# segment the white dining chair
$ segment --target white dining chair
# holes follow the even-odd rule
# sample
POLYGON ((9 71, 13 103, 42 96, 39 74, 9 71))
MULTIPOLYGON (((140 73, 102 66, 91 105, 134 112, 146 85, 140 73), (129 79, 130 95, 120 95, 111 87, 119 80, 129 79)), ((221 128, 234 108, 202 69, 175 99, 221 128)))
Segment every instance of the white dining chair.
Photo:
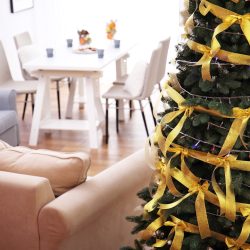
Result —
POLYGON ((162 89, 161 86, 161 81, 164 79, 166 71, 167 58, 169 49, 170 39, 169 37, 159 42, 162 46, 160 60, 158 69, 157 78, 157 83, 161 92, 162 89))
MULTIPOLYGON (((23 78, 26 80, 31 80, 29 79, 37 80, 37 78, 33 76, 22 67, 23 64, 41 55, 43 53, 42 52, 38 46, 34 44, 31 37, 29 32, 25 31, 14 36, 14 40, 18 53, 19 61, 21 66, 23 78)), ((56 83, 57 100, 58 110, 58 116, 60 120, 61 118, 61 112, 60 91, 60 84, 61 82, 65 82, 66 79, 70 85, 70 80, 71 79, 67 78, 50 77, 51 81, 56 83)), ((25 99, 28 99, 28 96, 26 94, 25 99)), ((24 119, 25 111, 24 109, 23 119, 24 119)))
MULTIPOLYGON (((37 80, 14 81, 12 78, 9 66, 4 48, 2 43, 0 40, 0 60, 1 64, 0 71, 0 89, 7 89, 9 90, 14 89, 16 92, 16 94, 34 95, 36 93, 37 85, 37 80)), ((32 110, 34 110, 34 100, 32 100, 32 110)), ((28 101, 29 100, 25 100, 24 106, 26 109, 26 105, 28 101)))
POLYGON ((153 108, 150 96, 151 96, 155 84, 157 80, 158 69, 159 65, 162 46, 159 44, 157 48, 153 50, 149 63, 145 61, 141 61, 136 63, 133 69, 126 80, 124 85, 114 85, 107 90, 102 96, 102 97, 106 99, 106 113, 105 117, 106 135, 106 143, 108 143, 109 131, 109 123, 108 119, 109 111, 109 99, 115 99, 116 103, 116 129, 119 133, 119 128, 118 124, 119 120, 118 114, 119 104, 119 100, 127 100, 129 101, 134 100, 138 100, 140 108, 147 136, 149 136, 149 133, 147 125, 143 106, 141 101, 148 99, 150 106, 151 111, 155 124, 156 122, 153 113, 153 108))

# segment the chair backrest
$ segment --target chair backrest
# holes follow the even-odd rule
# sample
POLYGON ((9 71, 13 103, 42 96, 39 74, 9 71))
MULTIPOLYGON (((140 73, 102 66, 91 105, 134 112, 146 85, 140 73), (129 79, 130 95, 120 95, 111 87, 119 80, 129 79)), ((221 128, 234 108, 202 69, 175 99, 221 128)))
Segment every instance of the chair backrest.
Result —
POLYGON ((144 99, 150 96, 158 79, 158 70, 160 62, 161 53, 162 49, 162 45, 160 43, 157 48, 153 50, 151 56, 146 73, 144 82, 144 86, 142 92, 140 96, 141 99, 144 99))
POLYGON ((145 77, 148 66, 148 63, 145 61, 140 61, 136 63, 128 77, 125 82, 124 87, 123 89, 130 93, 132 97, 136 97, 140 95, 141 95, 142 91, 144 87, 145 77))
POLYGON ((23 69, 23 64, 33 59, 39 55, 41 53, 37 50, 39 49, 34 45, 29 32, 25 31, 14 36, 14 41, 18 52, 18 56, 21 69, 24 80, 35 80, 36 78, 31 76, 30 73, 23 69))
POLYGON ((168 51, 169 50, 170 38, 167 38, 167 39, 160 41, 161 46, 162 44, 162 49, 160 59, 160 63, 158 69, 158 74, 157 83, 161 83, 160 82, 163 78, 165 75, 167 59, 168 51))
POLYGON ((18 49, 18 56, 22 71, 23 78, 26 80, 34 80, 38 78, 36 78, 31 76, 31 74, 24 69, 23 66, 26 63, 40 56, 41 54, 41 52, 38 46, 34 44, 30 45, 27 45, 22 47, 18 49))
POLYGON ((9 66, 6 55, 2 42, 0 40, 0 60, 1 64, 0 69, 0 84, 4 83, 9 80, 12 80, 12 78, 9 66))
POLYGON ((24 46, 29 45, 31 45, 33 43, 30 35, 29 32, 25 31, 27 32, 23 32, 18 34, 14 36, 14 41, 17 49, 19 49, 24 46))

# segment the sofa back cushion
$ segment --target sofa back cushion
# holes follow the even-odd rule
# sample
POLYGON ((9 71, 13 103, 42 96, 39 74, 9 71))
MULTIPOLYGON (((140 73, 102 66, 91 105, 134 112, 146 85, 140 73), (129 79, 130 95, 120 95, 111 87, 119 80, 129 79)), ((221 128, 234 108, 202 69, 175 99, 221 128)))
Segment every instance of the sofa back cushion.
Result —
POLYGON ((12 147, 5 143, 0 142, 0 171, 4 171, 17 173, 43 177, 47 178, 50 182, 53 191, 56 196, 60 195, 63 193, 85 181, 87 177, 87 172, 90 166, 90 159, 89 155, 83 152, 68 153, 62 152, 58 152, 49 150, 41 149, 36 150, 25 147, 17 146, 19 147, 12 147))

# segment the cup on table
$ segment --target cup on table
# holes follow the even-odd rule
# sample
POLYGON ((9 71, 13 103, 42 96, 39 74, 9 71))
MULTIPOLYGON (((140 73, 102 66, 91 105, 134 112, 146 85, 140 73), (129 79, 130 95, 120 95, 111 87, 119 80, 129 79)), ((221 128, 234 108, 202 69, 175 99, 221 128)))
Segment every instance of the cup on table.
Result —
POLYGON ((54 52, 53 48, 46 48, 47 57, 51 58, 52 56, 53 58, 54 52))
POLYGON ((115 39, 114 42, 114 47, 116 48, 120 48, 120 40, 115 39))
POLYGON ((103 58, 104 56, 104 49, 97 49, 97 52, 98 58, 103 58))
POLYGON ((73 45, 73 39, 66 39, 68 49, 69 47, 70 49, 73 45))

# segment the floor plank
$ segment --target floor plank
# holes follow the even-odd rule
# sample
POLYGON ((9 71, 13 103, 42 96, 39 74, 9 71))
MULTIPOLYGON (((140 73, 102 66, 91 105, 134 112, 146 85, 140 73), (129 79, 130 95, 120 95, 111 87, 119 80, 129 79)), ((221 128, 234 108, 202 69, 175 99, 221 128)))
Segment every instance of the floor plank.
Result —
MULTIPOLYGON (((130 120, 128 110, 125 114, 125 121, 119 123, 119 127, 120 131, 118 135, 116 132, 115 125, 115 110, 111 108, 109 121, 110 127, 110 132, 109 143, 107 146, 102 138, 100 138, 100 148, 93 150, 89 150, 88 136, 88 132, 64 131, 44 131, 40 132, 38 145, 32 148, 43 148, 67 152, 82 151, 89 153, 91 157, 91 167, 88 174, 92 176, 94 175, 134 152, 144 147, 147 139, 141 115, 139 110, 134 111, 131 119, 130 120)), ((24 96, 18 96, 17 99, 18 114, 19 118, 21 141, 21 146, 29 146, 28 143, 32 116, 31 105, 28 105, 24 122, 21 119, 24 96)), ((74 104, 73 119, 81 119, 85 117, 85 109, 79 109, 78 104, 74 104)), ((67 85, 61 87, 61 95, 62 111, 64 114, 68 90, 67 85)), ((51 98, 53 110, 53 115, 56 116, 57 114, 56 91, 52 85, 51 94, 51 98)), ((148 123, 149 129, 152 132, 154 128, 152 117, 149 109, 149 105, 145 105, 145 110, 148 123)))

